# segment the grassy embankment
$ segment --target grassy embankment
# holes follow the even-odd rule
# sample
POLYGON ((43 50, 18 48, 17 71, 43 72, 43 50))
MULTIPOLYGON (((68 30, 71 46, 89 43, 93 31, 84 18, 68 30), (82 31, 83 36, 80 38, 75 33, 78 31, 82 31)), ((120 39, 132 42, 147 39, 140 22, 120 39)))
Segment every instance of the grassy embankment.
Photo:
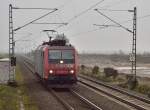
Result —
POLYGON ((21 110, 21 104, 22 102, 23 108, 22 110, 38 110, 37 106, 36 105, 31 99, 28 94, 27 90, 24 83, 23 77, 21 73, 20 69, 17 65, 16 72, 16 76, 17 86, 15 87, 10 86, 6 85, 0 85, 0 110, 21 110))
POLYGON ((118 72, 114 74, 113 73, 111 74, 105 73, 103 69, 101 69, 97 66, 92 67, 94 68, 88 67, 84 66, 86 65, 81 65, 80 70, 79 68, 79 73, 82 74, 92 77, 93 77, 104 82, 107 82, 108 84, 115 85, 128 89, 130 89, 137 92, 141 93, 145 95, 149 95, 147 96, 150 97, 150 79, 146 78, 137 77, 138 82, 135 87, 131 87, 133 86, 133 82, 132 84, 131 81, 129 81, 130 76, 125 74, 119 74, 118 72))

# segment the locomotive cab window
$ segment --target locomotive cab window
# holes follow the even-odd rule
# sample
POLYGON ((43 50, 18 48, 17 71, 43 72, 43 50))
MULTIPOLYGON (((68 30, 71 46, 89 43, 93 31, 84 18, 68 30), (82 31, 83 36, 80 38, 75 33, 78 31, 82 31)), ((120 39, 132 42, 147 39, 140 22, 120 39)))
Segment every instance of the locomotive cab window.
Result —
POLYGON ((52 63, 60 63, 60 60, 63 60, 64 63, 69 64, 74 63, 74 55, 73 50, 49 50, 49 62, 52 63))
POLYGON ((61 58, 61 51, 57 50, 49 50, 49 62, 52 63, 56 64, 59 63, 59 62, 61 58))
POLYGON ((50 50, 49 53, 49 59, 61 59, 61 51, 55 50, 50 50))
POLYGON ((66 50, 62 51, 62 60, 64 60, 64 63, 74 63, 74 55, 72 50, 66 50))

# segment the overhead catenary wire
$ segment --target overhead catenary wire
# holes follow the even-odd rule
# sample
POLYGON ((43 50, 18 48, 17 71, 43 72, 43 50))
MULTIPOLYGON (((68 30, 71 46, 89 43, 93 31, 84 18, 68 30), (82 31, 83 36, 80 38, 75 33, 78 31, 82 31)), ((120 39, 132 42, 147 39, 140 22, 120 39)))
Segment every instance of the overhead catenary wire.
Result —
MULTIPOLYGON (((122 0, 115 2, 115 3, 113 2, 114 4, 111 4, 100 8, 107 8, 107 7, 111 7, 115 5, 117 5, 123 2, 125 2, 130 0, 126 0, 126 1, 122 0)), ((68 24, 70 24, 70 22, 72 22, 74 19, 78 18, 78 16, 77 15, 79 15, 80 13, 73 17, 74 17, 68 20, 68 24), (72 21, 69 22, 69 20, 71 20, 72 19, 72 21), (77 17, 76 16, 77 16, 77 17), (75 17, 76 17, 76 18, 75 17)), ((64 26, 64 25, 60 25, 54 29, 56 30, 64 26)), ((99 5, 100 3, 104 1, 100 1, 100 2, 98 2, 98 4, 97 3, 95 4, 96 6, 99 5)), ((93 7, 94 7, 94 4, 93 7)), ((93 9, 91 8, 91 9, 93 9)), ((92 6, 91 7, 92 7, 92 6)), ((82 13, 82 12, 81 13, 82 13)), ((84 14, 84 13, 83 14, 84 14)))
MULTIPOLYGON (((142 19, 150 17, 150 14, 146 15, 142 16, 136 18, 139 20, 143 20, 142 19)), ((119 23, 125 24, 123 23, 127 23, 132 21, 134 20, 129 19, 129 20, 122 21, 119 23)))
MULTIPOLYGON (((105 6, 105 9, 106 7, 111 7, 115 5, 119 4, 126 1, 121 0, 114 3, 114 4, 105 6)), ((60 28, 64 25, 61 25, 56 28, 55 28, 56 30, 60 28)), ((99 5, 100 3, 97 4, 97 5, 95 4, 96 6, 99 5)), ((115 26, 115 27, 120 27, 120 26, 115 26)), ((103 1, 100 1, 100 2, 103 2, 103 1)), ((69 19, 68 21, 72 19, 69 19)), ((126 0, 127 2, 128 0, 126 0)), ((101 8, 103 8, 102 6, 101 8)), ((70 24, 70 22, 68 24, 70 24)), ((74 16, 74 17, 76 17, 74 16)), ((94 5, 93 5, 94 6, 94 5)), ((92 8, 91 8, 92 9, 92 8)), ((128 10, 127 10, 128 11, 128 10)), ((84 13, 83 13, 84 14, 84 13)), ((73 18, 72 18, 73 19, 73 18)), ((75 19, 75 18, 74 18, 75 19)))
MULTIPOLYGON (((97 10, 108 11, 124 11, 133 12, 133 10, 120 10, 106 9, 99 9, 97 10)), ((104 26, 109 27, 107 26, 112 27, 121 27, 116 25, 111 24, 109 25, 104 25, 94 24, 92 25, 99 26, 104 26)), ((150 17, 150 14, 146 15, 142 16, 136 18, 138 19, 142 19, 145 18, 150 17)), ((126 20, 119 23, 126 23, 134 20, 126 20)))
POLYGON ((150 17, 150 14, 146 15, 143 16, 139 17, 138 18, 140 19, 150 17))
MULTIPOLYGON (((76 15, 70 19, 69 18, 68 23, 69 25, 71 21, 77 18, 83 14, 81 13, 85 14, 83 13, 87 13, 83 11, 83 12, 80 13, 76 15)), ((105 8, 108 7, 112 7, 112 6, 120 4, 120 3, 128 1, 128 0, 125 1, 121 0, 114 3, 115 4, 105 6, 105 8)), ((100 1, 88 8, 87 11, 88 11, 98 5, 104 1, 105 0, 101 0, 103 1, 100 1)), ((56 28, 57 29, 63 26, 64 25, 61 25, 56 28)), ((86 11, 86 10, 85 9, 85 11, 86 11)))
POLYGON ((89 30, 84 32, 82 32, 71 35, 69 36, 74 37, 80 35, 81 35, 93 32, 107 28, 108 27, 99 27, 101 28, 89 30))
MULTIPOLYGON (((83 35, 83 34, 87 34, 87 33, 95 32, 99 30, 104 29, 108 27, 121 27, 117 25, 111 24, 110 25, 104 25, 104 27, 103 28, 102 27, 98 29, 92 29, 92 30, 88 30, 84 32, 75 33, 75 34, 70 35, 71 37, 75 37, 75 36, 83 35), (104 27, 106 27, 104 28, 104 27)), ((144 18, 150 17, 150 14, 144 15, 143 16, 137 17, 137 19, 143 19, 144 18)), ((126 23, 134 20, 126 20, 119 23, 125 24, 124 23, 126 23)), ((93 24, 97 26, 103 26, 98 24, 93 24)), ((33 40, 36 39, 36 38, 31 39, 33 40)))
MULTIPOLYGON (((150 15, 141 17, 137 18, 140 19, 145 18, 150 16, 150 15)), ((126 22, 133 21, 131 20, 126 20, 128 21, 122 21, 125 23, 126 22)), ((92 33, 92 30, 91 31, 92 33)))
MULTIPOLYGON (((80 35, 89 33, 97 31, 101 29, 105 29, 106 27, 119 27, 121 26, 111 24, 109 25, 104 25, 94 24, 92 25, 99 26, 101 27, 98 29, 89 30, 87 31, 78 33, 71 35, 72 37, 80 35), (101 28, 104 27, 105 27, 105 28, 101 28)), ((150 17, 150 14, 146 15, 136 18, 138 19, 142 19, 145 18, 150 17)), ((123 24, 127 22, 134 21, 132 20, 125 20, 127 21, 123 21, 119 23, 123 23, 123 24)))
POLYGON ((73 0, 68 0, 66 2, 64 2, 65 3, 57 7, 57 9, 63 9, 65 6, 72 2, 73 0), (69 1, 69 2, 68 2, 69 1))
MULTIPOLYGON (((83 32, 77 33, 70 36, 73 37, 85 34, 97 31, 103 29, 110 27, 119 27, 121 26, 111 24, 109 25, 105 25, 93 24, 97 26, 103 26, 98 29, 94 29, 83 32)), ((143 16, 137 18, 139 19, 142 19, 148 17, 150 17, 150 14, 146 15, 143 16)), ((131 21, 133 20, 127 20, 125 21, 120 22, 123 23, 125 23, 131 21)))
MULTIPOLYGON (((63 21, 59 15, 57 15, 61 22, 62 23, 45 23, 47 22, 40 23, 36 22, 38 23, 34 22, 31 24, 44 24, 42 25, 49 24, 54 24, 58 25, 56 24, 61 25, 67 25, 68 23, 63 22, 63 21)), ((73 0, 69 0, 69 2, 65 2, 65 3, 57 7, 56 9, 60 9, 58 10, 59 12, 61 8, 62 9, 73 0)), ((49 10, 49 8, 33 8, 36 9, 45 9, 49 10)))
MULTIPOLYGON (((57 12, 60 12, 67 5, 72 2, 73 0, 67 0, 65 3, 57 7, 57 9, 59 9, 57 12), (61 9, 61 10, 60 9, 61 9)), ((65 22, 62 19, 59 14, 56 14, 57 16, 61 22, 65 22)))
MULTIPOLYGON (((103 0, 102 0, 98 2, 93 5, 87 9, 81 12, 68 20, 68 24, 70 24, 70 22, 71 22, 75 19, 79 17, 83 14, 90 10, 91 9, 95 7, 101 3, 105 1, 103 0)), ((112 7, 114 5, 120 4, 122 2, 126 2, 122 0, 115 2, 114 4, 105 6, 106 7, 112 7)), ((56 30, 61 27, 65 25, 61 25, 57 27, 56 30)), ((129 0, 125 0, 127 1, 129 0)))
POLYGON ((75 34, 69 36, 72 37, 80 35, 89 33, 94 32, 100 30, 98 29, 91 29, 93 30, 89 30, 84 32, 77 33, 75 34))
POLYGON ((28 25, 32 24, 32 23, 41 19, 54 12, 58 10, 58 9, 55 8, 54 10, 47 13, 39 17, 38 18, 31 21, 22 26, 21 26, 17 28, 13 30, 16 31, 25 27, 28 25))
MULTIPOLYGON (((86 9, 74 16, 67 21, 68 25, 69 24, 74 20, 76 19, 90 10, 103 2, 105 1, 103 0, 102 0, 98 2, 86 9)), ((63 26, 64 25, 61 25, 56 28, 57 29, 63 26)))
POLYGON ((87 12, 101 3, 105 1, 103 0, 100 1, 95 4, 91 6, 85 10, 79 13, 67 21, 70 22, 79 17, 87 12))
MULTIPOLYGON (((150 17, 150 14, 146 14, 148 15, 145 15, 137 17, 138 20, 142 20, 142 19, 150 17)), ((119 22, 119 23, 124 24, 132 21, 134 21, 130 19, 128 20, 127 20, 119 22)), ((121 26, 114 25, 114 27, 119 27, 121 26)), ((98 26, 100 24, 93 24, 98 26)), ((113 24, 110 24, 110 26, 113 26, 113 24)))
MULTIPOLYGON (((90 7, 86 10, 76 15, 70 19, 68 20, 68 24, 70 24, 70 22, 71 22, 75 19, 82 15, 83 14, 87 12, 85 11, 88 11, 98 5, 104 1, 105 0, 101 0, 103 1, 100 1, 90 7)), ((59 25, 59 26, 54 29, 56 30, 64 26, 65 25, 59 25)), ((116 2, 114 3, 117 4, 115 3, 119 4, 124 1, 121 0, 116 2)), ((112 7, 114 5, 110 5, 108 6, 104 6, 107 7, 112 7)), ((126 0, 126 1, 127 1, 128 0, 126 0)))
MULTIPOLYGON (((62 18, 61 18, 59 14, 56 14, 56 15, 60 21, 60 22, 64 22, 62 18)), ((67 22, 67 24, 68 24, 68 23, 67 22)))
POLYGON ((103 27, 121 27, 117 25, 111 25, 113 24, 107 25, 102 24, 104 25, 94 24, 92 25, 103 27))
MULTIPOLYGON (((95 30, 90 30, 88 31, 75 34, 74 34, 70 36, 75 36, 88 33, 91 32, 93 32, 100 29, 95 29, 97 30, 93 29, 95 30)), ((141 19, 145 18, 150 17, 150 13, 149 15, 145 15, 137 18, 137 19, 141 19)), ((121 23, 126 23, 134 20, 128 20, 120 22, 121 23)), ((110 10, 113 11, 131 11, 129 10, 110 10)), ((117 3, 121 3, 123 1, 121 0, 117 3)), ((112 5, 108 5, 110 6, 106 6, 109 7, 114 6, 112 5)), ((116 27, 120 27, 121 26, 114 25, 116 27)), ((113 26, 111 23, 110 26, 110 27, 113 26)), ((115 3, 114 5, 116 5, 115 3)), ((108 10, 109 10, 109 9, 108 8, 108 10)), ((60 27, 61 27, 61 26, 60 25, 60 27)), ((106 25, 106 27, 107 27, 107 26, 106 25)))

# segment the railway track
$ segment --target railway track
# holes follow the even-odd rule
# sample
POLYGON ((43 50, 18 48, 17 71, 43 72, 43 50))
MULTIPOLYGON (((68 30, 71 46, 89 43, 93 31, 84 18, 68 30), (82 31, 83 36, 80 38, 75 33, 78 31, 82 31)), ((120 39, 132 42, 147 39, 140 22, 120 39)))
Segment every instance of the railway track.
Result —
MULTIPOLYGON (((60 103, 68 110, 101 110, 103 109, 99 107, 93 103, 89 100, 84 97, 75 91, 71 89, 69 89, 66 91, 67 90, 63 91, 57 91, 54 89, 53 89, 46 87, 46 88, 60 103)), ((30 71, 30 72, 34 73, 33 66, 34 65, 30 62, 26 60, 24 60, 24 64, 30 71)))
POLYGON ((66 107, 70 109, 68 110, 102 110, 101 108, 95 105, 95 104, 88 100, 84 97, 75 91, 73 90, 68 89, 66 90, 61 91, 63 90, 52 90, 54 89, 51 90, 52 92, 56 97, 56 98, 60 98, 58 99, 59 101, 61 96, 61 100, 65 106, 68 106, 66 107))
MULTIPOLYGON (((44 86, 46 89, 47 90, 58 100, 58 102, 62 104, 66 110, 74 110, 74 108, 63 99, 59 96, 61 95, 59 95, 52 89, 48 88, 45 86, 44 86)), ((33 66, 33 65, 30 61, 29 63, 29 59, 27 62, 27 59, 24 59, 24 62, 23 62, 26 68, 32 73, 34 73, 33 66)))
POLYGON ((150 100, 145 98, 145 97, 138 96, 134 94, 128 92, 124 90, 114 87, 104 83, 88 77, 81 75, 80 75, 78 79, 78 80, 80 83, 85 85, 89 87, 94 89, 95 90, 100 92, 112 98, 117 99, 117 100, 126 104, 135 108, 135 109, 142 110, 150 110, 150 100))
MULTIPOLYGON (((79 84, 81 84, 86 85, 86 86, 95 90, 106 95, 123 103, 124 103, 129 106, 133 107, 138 110, 150 110, 150 101, 149 99, 142 96, 139 96, 135 94, 131 93, 130 93, 127 91, 117 87, 114 87, 110 85, 104 83, 96 80, 96 79, 91 78, 86 76, 80 75, 79 74, 78 82, 79 80, 79 84)), ((27 62, 31 65, 34 65, 29 61, 27 62)), ((92 102, 91 106, 93 104, 92 102)))

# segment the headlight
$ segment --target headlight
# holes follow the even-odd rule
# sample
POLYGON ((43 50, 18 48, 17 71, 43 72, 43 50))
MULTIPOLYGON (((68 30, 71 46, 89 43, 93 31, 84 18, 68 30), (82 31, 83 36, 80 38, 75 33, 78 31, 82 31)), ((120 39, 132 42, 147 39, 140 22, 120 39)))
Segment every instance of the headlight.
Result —
POLYGON ((65 62, 62 60, 60 60, 60 64, 63 64, 65 62))
POLYGON ((49 70, 49 73, 52 74, 53 72, 53 70, 49 70))
POLYGON ((70 73, 73 74, 74 72, 74 70, 70 70, 70 73))

